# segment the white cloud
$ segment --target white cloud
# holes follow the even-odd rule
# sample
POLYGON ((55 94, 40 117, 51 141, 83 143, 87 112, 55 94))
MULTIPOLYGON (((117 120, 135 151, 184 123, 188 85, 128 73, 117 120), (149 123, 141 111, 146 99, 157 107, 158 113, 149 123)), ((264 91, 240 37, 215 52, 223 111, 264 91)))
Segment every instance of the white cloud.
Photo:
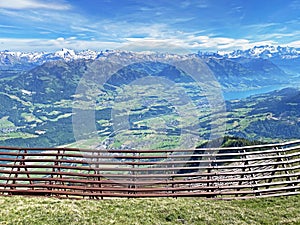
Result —
POLYGON ((78 33, 83 33, 87 36, 95 35, 102 30, 97 27, 92 26, 98 23, 91 21, 79 14, 70 10, 63 13, 61 11, 49 10, 43 10, 42 13, 38 10, 20 10, 2 9, 0 6, 0 18, 4 17, 9 19, 12 23, 18 25, 17 30, 13 27, 0 24, 0 28, 6 29, 4 33, 2 29, 1 37, 4 37, 13 30, 18 36, 26 38, 26 36, 35 36, 41 34, 56 36, 60 35, 63 36, 75 36, 80 34, 78 33))
POLYGON ((300 40, 298 41, 294 41, 287 44, 286 45, 286 46, 300 48, 300 40))
POLYGON ((63 48, 67 48, 77 50, 84 50, 88 49, 101 51, 99 50, 113 49, 120 48, 122 43, 114 42, 94 40, 78 40, 74 37, 66 38, 60 37, 56 39, 30 39, 8 38, 0 38, 0 50, 20 51, 27 52, 31 52, 42 51, 51 52, 56 51, 63 48))
POLYGON ((5 25, 0 24, 0 28, 10 28, 15 29, 20 27, 15 26, 5 25))
POLYGON ((183 40, 177 39, 165 39, 145 38, 127 38, 126 40, 121 47, 121 49, 132 51, 142 51, 146 52, 150 51, 155 52, 160 52, 177 53, 184 54, 192 52, 191 49, 185 48, 187 47, 186 42, 185 44, 183 40))
POLYGON ((190 7, 202 8, 206 8, 208 7, 208 3, 209 1, 204 0, 200 0, 194 1, 184 0, 186 1, 182 1, 179 5, 179 7, 184 8, 182 9, 190 7))
POLYGON ((124 21, 120 22, 120 21, 105 20, 100 23, 94 23, 95 27, 93 29, 98 32, 102 34, 103 33, 105 33, 112 37, 117 38, 124 38, 136 36, 143 36, 151 38, 163 38, 167 35, 171 35, 171 33, 170 29, 166 24, 160 23, 155 23, 151 24, 141 23, 135 22, 137 23, 131 23, 124 21))
POLYGON ((71 6, 62 2, 63 3, 54 3, 45 1, 37 0, 2 0, 0 3, 0 8, 11 9, 19 9, 17 10, 26 9, 43 9, 62 10, 67 10, 71 8, 71 6))
POLYGON ((300 8, 300 2, 298 0, 294 0, 290 3, 289 7, 294 10, 299 10, 300 8))
MULTIPOLYGON (((95 50, 116 49, 120 49, 134 51, 151 51, 175 53, 190 53, 200 51, 211 51, 215 52, 218 51, 227 52, 239 49, 248 49, 255 46, 266 45, 279 45, 279 43, 271 40, 261 41, 253 41, 246 39, 237 39, 225 37, 211 37, 202 35, 198 36, 192 34, 178 33, 175 35, 169 35, 165 37, 128 38, 122 38, 122 37, 112 39, 102 39, 92 38, 84 40, 80 39, 80 35, 67 37, 59 37, 55 39, 22 39, 0 38, 0 50, 25 51, 25 52, 32 51, 55 51, 62 48, 68 48, 76 50, 81 50, 88 49, 95 50)), ((300 41, 295 41, 288 44, 290 46, 300 47, 300 41)))
POLYGON ((255 24, 247 25, 246 28, 248 29, 263 30, 267 29, 268 28, 276 26, 281 25, 280 23, 258 23, 260 24, 255 24))
POLYGON ((126 45, 123 46, 124 49, 136 51, 156 51, 182 53, 187 53, 201 51, 214 51, 212 52, 221 51, 227 52, 239 49, 243 49, 243 50, 251 48, 255 46, 268 45, 278 45, 278 43, 274 41, 266 40, 268 41, 260 41, 252 42, 247 39, 236 39, 224 37, 213 37, 205 36, 184 35, 177 37, 170 37, 165 39, 147 38, 126 38, 126 45))

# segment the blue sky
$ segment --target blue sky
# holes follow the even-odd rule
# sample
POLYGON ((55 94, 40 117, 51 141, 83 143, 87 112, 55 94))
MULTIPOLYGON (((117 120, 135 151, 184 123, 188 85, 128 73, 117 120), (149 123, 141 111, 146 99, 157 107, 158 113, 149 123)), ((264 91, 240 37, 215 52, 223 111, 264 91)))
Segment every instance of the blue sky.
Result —
POLYGON ((200 51, 228 51, 236 49, 246 49, 258 45, 272 44, 276 45, 300 47, 300 0, 142 0, 0 0, 0 50, 27 51, 55 51, 64 47, 79 50, 90 49, 94 50, 117 49, 125 49, 137 51, 142 50, 161 50, 176 51, 181 50, 193 52, 200 51))

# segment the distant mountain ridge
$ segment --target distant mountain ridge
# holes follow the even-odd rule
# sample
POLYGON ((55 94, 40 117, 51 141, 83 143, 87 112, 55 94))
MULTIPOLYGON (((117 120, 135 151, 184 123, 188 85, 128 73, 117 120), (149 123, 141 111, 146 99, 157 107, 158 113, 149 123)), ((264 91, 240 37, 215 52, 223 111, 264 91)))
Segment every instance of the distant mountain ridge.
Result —
POLYGON ((0 52, 0 69, 30 69, 37 66, 41 65, 46 62, 62 60, 67 61, 71 61, 81 59, 96 59, 101 52, 91 51, 93 50, 87 50, 79 52, 74 52, 76 51, 64 48, 61 50, 53 53, 41 52, 33 52, 29 53, 21 52, 15 52, 6 50, 0 52))
MULTIPOLYGON (((181 55, 167 53, 143 52, 133 52, 122 50, 113 50, 97 51, 87 50, 79 52, 64 48, 59 51, 52 53, 39 52, 31 53, 16 52, 6 51, 0 52, 0 77, 10 77, 8 70, 16 71, 17 70, 28 72, 27 77, 31 77, 30 73, 39 74, 38 70, 45 71, 51 78, 51 74, 64 63, 69 64, 62 67, 70 67, 70 71, 74 71, 74 69, 84 70, 85 63, 89 64, 100 59, 110 59, 114 60, 117 58, 142 62, 162 60, 164 62, 169 59, 177 61, 184 60, 191 60, 194 58, 200 58, 202 62, 206 64, 219 82, 224 90, 237 90, 257 88, 270 85, 279 85, 286 84, 300 80, 300 50, 291 47, 269 46, 258 46, 247 50, 238 50, 227 54, 221 55, 217 53, 204 53, 181 55), (48 66, 47 63, 54 63, 49 70, 48 66), (84 63, 79 69, 77 65, 84 63)), ((66 77, 73 77, 74 74, 70 74, 66 77)), ((62 78, 61 83, 65 82, 62 78)))
MULTIPOLYGON (((114 50, 96 51, 92 50, 76 51, 69 49, 64 48, 59 51, 53 52, 33 52, 29 53, 23 52, 17 52, 5 50, 6 51, 0 51, 0 69, 29 69, 42 64, 49 61, 55 61, 59 60, 70 61, 82 59, 85 60, 92 60, 96 59, 100 57, 123 53, 131 55, 130 52, 123 51, 119 50, 114 50)), ((266 45, 264 46, 256 46, 250 49, 244 50, 236 50, 232 52, 228 53, 222 53, 202 52, 200 51, 196 54, 189 54, 192 55, 197 55, 202 58, 226 58, 230 59, 245 58, 256 58, 271 59, 275 58, 286 59, 296 59, 300 58, 300 48, 275 46, 266 45)), ((149 55, 149 53, 137 53, 140 55, 149 55)), ((159 53, 150 53, 155 55, 159 53)))
POLYGON ((265 59, 277 57, 284 59, 286 59, 299 58, 300 56, 300 49, 299 49, 292 47, 287 47, 264 45, 266 46, 256 46, 250 49, 244 50, 236 50, 230 53, 224 55, 225 57, 232 58, 237 58, 241 57, 250 58, 265 58, 265 59))
POLYGON ((227 53, 217 52, 218 53, 212 52, 204 52, 198 51, 198 55, 202 57, 207 57, 228 58, 232 58, 230 59, 239 58, 260 58, 267 59, 276 58, 287 59, 300 58, 300 48, 288 47, 275 46, 267 45, 264 45, 260 46, 255 46, 252 48, 244 50, 235 50, 231 52, 227 53))
MULTIPOLYGON (((70 71, 80 70, 84 69, 86 63, 88 65, 94 61, 103 58, 111 59, 115 60, 117 58, 143 62, 160 60, 165 61, 169 59, 176 60, 189 60, 192 62, 192 58, 200 58, 202 62, 206 64, 224 89, 228 90, 257 88, 268 85, 274 85, 283 84, 299 78, 300 70, 296 65, 300 59, 300 55, 297 59, 298 52, 295 49, 278 47, 262 46, 256 47, 251 50, 237 52, 232 52, 232 55, 222 55, 208 53, 181 55, 165 53, 154 53, 132 52, 121 50, 109 50, 97 52, 98 51, 87 50, 79 52, 65 48, 59 51, 52 53, 32 53, 12 52, 8 51, 0 52, 0 71, 11 70, 20 70, 30 72, 24 77, 33 77, 29 74, 41 74, 46 71, 49 77, 56 73, 58 67, 69 67, 70 71), (275 61, 271 58, 258 57, 262 54, 268 54, 265 52, 271 52, 275 55, 286 56, 275 61), (49 68, 48 63, 53 63, 49 68), (82 62, 82 65, 79 69, 78 67, 82 62)), ((9 77, 9 73, 5 72, 1 76, 9 77)), ((75 73, 72 73, 65 77, 73 77, 75 73)), ((64 79, 60 78, 60 82, 65 83, 64 79)))

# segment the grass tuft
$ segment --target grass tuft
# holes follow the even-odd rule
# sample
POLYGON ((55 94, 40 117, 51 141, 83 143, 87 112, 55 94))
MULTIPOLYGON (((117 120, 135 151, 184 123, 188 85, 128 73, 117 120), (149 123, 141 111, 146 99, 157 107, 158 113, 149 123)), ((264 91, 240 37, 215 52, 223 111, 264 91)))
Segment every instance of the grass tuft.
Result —
POLYGON ((34 198, 15 196, 13 197, 0 197, 0 224, 49 224, 53 225, 58 224, 123 224, 205 224, 254 224, 300 224, 300 196, 258 199, 226 201, 216 201, 197 198, 180 198, 176 199, 172 198, 136 199, 110 199, 98 201, 86 200, 62 200, 51 198, 34 198))

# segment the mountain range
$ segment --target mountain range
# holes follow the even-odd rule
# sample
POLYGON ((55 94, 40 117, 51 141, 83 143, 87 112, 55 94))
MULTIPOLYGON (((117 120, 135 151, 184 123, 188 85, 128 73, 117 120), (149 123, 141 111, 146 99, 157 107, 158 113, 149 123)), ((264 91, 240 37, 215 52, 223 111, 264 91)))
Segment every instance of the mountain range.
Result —
MULTIPOLYGON (((78 105, 81 100, 76 91, 80 82, 90 88, 85 94, 86 99, 96 97, 96 109, 94 115, 96 122, 96 129, 102 140, 113 134, 114 130, 123 126, 113 122, 111 110, 115 109, 116 115, 129 115, 126 126, 132 136, 128 142, 128 133, 117 135, 118 141, 112 142, 110 138, 104 142, 112 148, 139 148, 138 143, 155 148, 170 148, 174 147, 182 130, 189 129, 198 130, 204 139, 209 139, 213 129, 217 129, 222 121, 214 118, 209 110, 209 103, 205 97, 207 93, 184 71, 173 65, 179 62, 185 62, 186 68, 192 68, 197 61, 211 71, 224 92, 239 91, 269 87, 285 86, 294 87, 300 82, 300 52, 297 48, 266 46, 259 46, 252 49, 223 54, 213 53, 201 53, 185 55, 181 55, 162 53, 141 53, 116 50, 112 51, 108 50, 101 52, 88 50, 80 52, 66 49, 52 53, 28 53, 4 51, 0 53, 0 145, 41 146, 56 146, 75 142, 72 124, 73 109, 78 108, 84 110, 88 109, 89 105, 78 105), (87 79, 93 79, 105 74, 105 70, 99 75, 105 60, 110 67, 110 59, 116 59, 137 62, 117 69, 104 85, 90 85, 87 79), (189 104, 181 99, 183 93, 176 90, 185 90, 187 99, 191 99, 198 107, 197 116, 200 120, 196 124, 191 124, 195 117, 187 117, 181 121, 179 114, 185 111, 189 104), (150 76, 158 81, 162 79, 173 81, 175 89, 154 82, 146 83, 135 83, 136 80, 142 80, 150 76), (166 125, 164 129, 159 128, 164 120, 166 125), (87 73, 91 77, 83 77, 87 73), (174 63, 168 64, 169 60, 174 63), (176 104, 179 108, 171 105, 176 104), (128 144, 124 147, 123 142, 128 144), (158 137, 161 133, 165 134, 158 137)), ((293 138, 300 133, 298 119, 300 114, 298 101, 299 91, 287 91, 285 92, 276 92, 256 98, 237 100, 227 103, 227 130, 225 134, 254 139, 283 138, 293 138), (272 131, 272 127, 276 127, 276 134, 272 131), (290 101, 277 101, 282 98, 290 101), (287 113, 292 109, 293 114, 287 113)), ((202 86, 211 85, 212 80, 205 78, 205 70, 199 70, 202 86)), ((215 94, 215 98, 221 97, 215 94)))
POLYGON ((277 58, 286 59, 299 58, 300 56, 300 49, 298 48, 299 49, 292 47, 288 47, 274 46, 266 45, 264 46, 254 46, 253 48, 245 50, 236 50, 232 52, 228 53, 225 53, 224 56, 230 58, 242 58, 240 57, 249 58, 266 58, 264 59, 277 58))
MULTIPOLYGON (((237 88, 240 89, 255 88, 266 85, 280 84, 298 80, 300 72, 300 50, 295 48, 275 46, 255 46, 254 48, 246 50, 237 50, 230 53, 205 53, 199 52, 196 54, 190 54, 179 57, 189 59, 196 57, 201 58, 208 66, 212 71, 224 89, 232 90, 237 88)), ((89 60, 96 60, 102 58, 109 58, 117 57, 129 59, 139 59, 146 61, 159 58, 164 60, 170 58, 175 58, 176 54, 160 53, 140 53, 117 50, 96 51, 88 50, 78 52, 65 48, 53 53, 38 52, 30 53, 4 51, 0 52, 0 71, 6 71, 5 73, 1 72, 0 77, 9 76, 7 71, 28 71, 49 62, 54 62, 61 61, 65 62, 69 65, 76 61, 82 61, 87 64, 89 60)))
MULTIPOLYGON (((22 69, 31 68, 49 61, 55 61, 59 60, 70 61, 81 59, 89 60, 90 59, 96 59, 100 57, 106 57, 110 55, 114 55, 122 53, 129 54, 129 52, 118 50, 111 50, 99 51, 87 50, 78 52, 70 49, 64 48, 58 51, 52 53, 46 52, 33 52, 29 53, 21 52, 13 52, 8 50, 0 51, 0 69, 7 69, 11 68, 18 69, 16 68, 22 69)), ((291 47, 271 46, 268 45, 264 46, 256 46, 250 49, 244 50, 236 50, 229 53, 225 53, 219 52, 215 53, 209 52, 202 52, 200 51, 196 54, 200 57, 209 58, 221 58, 236 59, 245 58, 252 59, 256 58, 265 59, 296 59, 300 58, 300 49, 291 47)), ((145 55, 149 55, 149 53, 145 53, 145 55)), ((158 53, 150 53, 156 55, 158 53)))

